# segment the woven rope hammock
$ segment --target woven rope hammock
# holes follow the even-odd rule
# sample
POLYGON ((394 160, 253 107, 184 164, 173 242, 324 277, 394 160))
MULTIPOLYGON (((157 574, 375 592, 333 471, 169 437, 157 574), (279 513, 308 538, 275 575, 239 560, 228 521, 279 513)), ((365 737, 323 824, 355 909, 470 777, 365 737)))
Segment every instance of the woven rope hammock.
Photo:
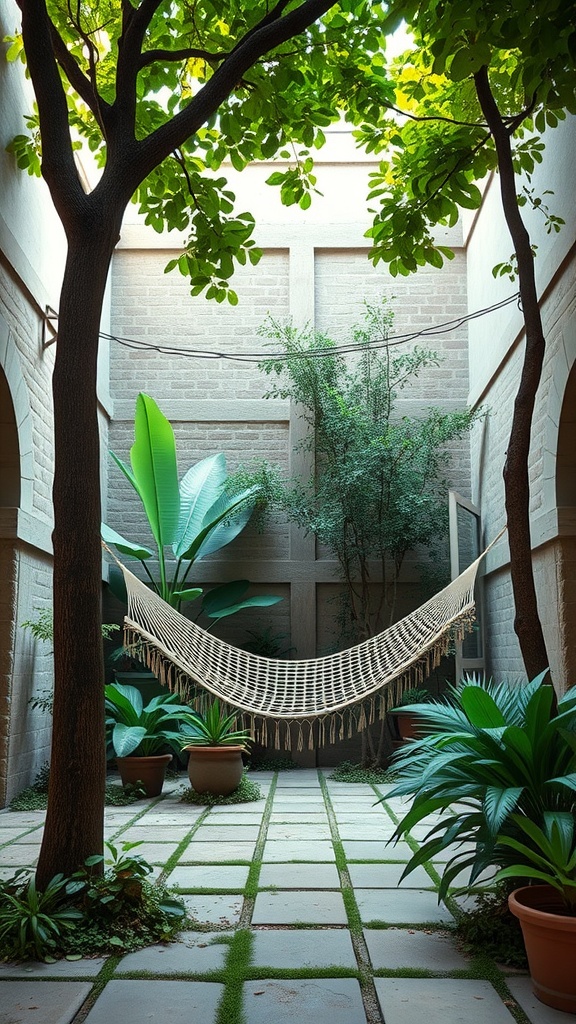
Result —
POLYGON ((236 710, 239 724, 252 730, 256 740, 266 745, 271 741, 278 747, 302 749, 306 740, 309 748, 342 739, 384 717, 387 710, 396 704, 405 688, 423 681, 432 668, 436 667, 454 640, 461 640, 474 622, 474 587, 477 571, 489 547, 464 572, 430 600, 380 634, 342 652, 323 657, 304 660, 277 660, 243 651, 213 636, 172 608, 120 562, 128 593, 128 611, 125 621, 125 646, 152 670, 158 679, 202 711, 208 692, 219 699, 227 709, 236 710))

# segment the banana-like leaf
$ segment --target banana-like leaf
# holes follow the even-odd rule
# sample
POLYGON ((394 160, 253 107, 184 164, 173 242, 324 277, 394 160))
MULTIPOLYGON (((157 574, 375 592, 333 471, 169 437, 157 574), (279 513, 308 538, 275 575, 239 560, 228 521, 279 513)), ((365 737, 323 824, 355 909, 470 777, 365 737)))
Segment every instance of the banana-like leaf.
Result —
POLYGON ((223 453, 219 453, 202 460, 189 469, 180 483, 180 510, 174 546, 174 555, 179 558, 189 549, 202 529, 206 525, 205 520, 208 511, 214 504, 220 495, 227 476, 225 457, 223 453))
POLYGON ((159 550, 161 573, 163 568, 163 548, 173 542, 178 524, 180 501, 177 472, 176 449, 173 428, 151 397, 141 393, 137 397, 135 420, 135 441, 130 452, 132 468, 137 487, 142 500, 151 530, 159 550))
POLYGON ((282 597, 271 595, 255 595, 237 603, 224 608, 215 613, 212 613, 208 616, 213 619, 218 620, 236 613, 246 608, 259 607, 269 607, 281 601, 282 597))
POLYGON ((191 588, 189 589, 174 591, 171 596, 179 603, 183 601, 192 601, 198 598, 203 592, 202 588, 191 588))
POLYGON ((188 549, 179 553, 178 557, 191 561, 197 561, 205 555, 218 550, 233 539, 245 526, 253 510, 253 503, 249 499, 257 492, 258 487, 248 489, 233 496, 223 495, 210 507, 200 532, 196 536, 188 549))
POLYGON ((147 548, 132 542, 123 537, 107 525, 103 523, 101 525, 101 535, 105 543, 114 545, 120 553, 126 556, 134 558, 141 561, 153 556, 153 552, 147 548))
POLYGON ((137 480, 129 466, 118 456, 110 449, 109 453, 128 480, 140 498, 141 495, 137 480))

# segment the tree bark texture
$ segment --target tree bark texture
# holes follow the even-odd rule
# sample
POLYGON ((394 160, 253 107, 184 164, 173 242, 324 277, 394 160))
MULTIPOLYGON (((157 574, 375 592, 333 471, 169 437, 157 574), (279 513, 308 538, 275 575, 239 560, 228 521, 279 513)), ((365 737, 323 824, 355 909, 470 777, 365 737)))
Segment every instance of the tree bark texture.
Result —
POLYGON ((101 627, 100 461, 97 407, 96 374, 100 319, 106 278, 113 246, 109 227, 89 232, 70 241, 61 299, 53 379, 55 471, 53 490, 54 520, 53 542, 54 548, 53 604, 54 620, 54 675, 53 729, 47 818, 37 871, 37 885, 41 890, 58 871, 68 874, 82 866, 87 856, 102 852, 105 774, 104 679, 101 627))
POLYGON ((520 295, 525 328, 525 350, 520 382, 515 400, 508 448, 504 470, 505 499, 510 553, 510 568, 515 608, 514 625, 528 678, 533 678, 548 667, 549 662, 538 609, 533 569, 530 527, 530 490, 528 466, 534 408, 544 360, 545 342, 535 280, 534 259, 530 238, 519 211, 509 127, 503 121, 490 87, 487 68, 483 67, 475 76, 476 90, 481 107, 493 137, 497 153, 503 211, 516 253, 520 295))

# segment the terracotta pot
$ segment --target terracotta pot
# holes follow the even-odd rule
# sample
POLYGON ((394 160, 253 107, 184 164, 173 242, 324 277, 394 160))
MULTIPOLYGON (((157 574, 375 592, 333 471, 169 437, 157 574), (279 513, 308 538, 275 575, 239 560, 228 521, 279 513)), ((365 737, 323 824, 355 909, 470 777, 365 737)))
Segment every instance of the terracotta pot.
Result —
POLYGON ((191 745, 183 748, 189 752, 188 775, 192 788, 199 793, 209 793, 213 795, 226 796, 233 792, 238 786, 243 774, 243 765, 242 758, 243 746, 219 746, 215 747, 191 745))
POLYGON ((400 740, 416 739, 420 738, 422 734, 420 726, 420 719, 406 707, 402 707, 397 709, 392 709, 387 713, 394 716, 400 740))
POLYGON ((569 1013, 576 1013, 576 917, 566 915, 560 895, 553 887, 546 885, 523 886, 511 893, 508 900, 511 912, 520 920, 530 971, 534 994, 543 1003, 569 1013))
POLYGON ((167 766, 172 760, 172 754, 165 754, 145 757, 117 757, 116 761, 123 785, 141 782, 144 787, 147 797, 158 796, 162 791, 167 766))

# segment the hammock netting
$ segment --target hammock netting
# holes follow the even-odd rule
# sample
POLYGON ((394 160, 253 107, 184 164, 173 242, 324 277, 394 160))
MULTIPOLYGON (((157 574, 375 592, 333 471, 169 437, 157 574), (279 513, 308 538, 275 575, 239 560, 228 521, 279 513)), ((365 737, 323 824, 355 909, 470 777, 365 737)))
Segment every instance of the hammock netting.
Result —
POLYGON ((210 634, 170 606, 121 563, 128 595, 128 611, 125 621, 125 646, 166 685, 201 711, 209 693, 218 698, 225 708, 236 712, 239 726, 250 729, 257 742, 283 749, 314 747, 349 737, 383 717, 399 700, 404 689, 422 682, 455 642, 462 639, 474 622, 474 583, 484 553, 437 595, 378 635, 341 652, 308 660, 277 660, 241 650, 210 634))

